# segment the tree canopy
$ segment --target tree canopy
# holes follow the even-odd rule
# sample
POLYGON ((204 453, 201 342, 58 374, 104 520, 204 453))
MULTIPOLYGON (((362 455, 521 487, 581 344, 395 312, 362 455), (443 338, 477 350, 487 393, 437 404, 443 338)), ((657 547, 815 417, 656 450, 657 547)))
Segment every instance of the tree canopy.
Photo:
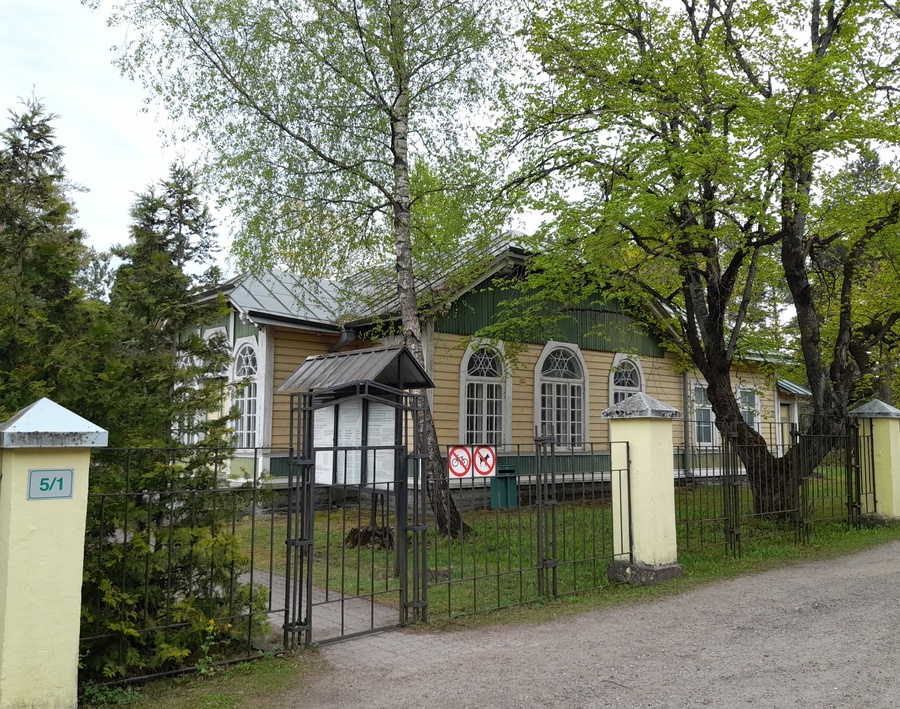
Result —
POLYGON ((231 352, 226 342, 202 338, 201 328, 224 314, 224 303, 197 303, 195 296, 202 286, 215 285, 220 276, 215 265, 199 275, 194 273, 214 259, 216 234, 211 215, 200 194, 196 178, 190 169, 174 164, 167 179, 137 196, 132 211, 131 241, 112 250, 121 261, 115 273, 110 295, 109 312, 120 333, 118 371, 113 385, 120 394, 109 408, 111 434, 118 444, 164 446, 201 441, 206 445, 227 445, 229 417, 209 417, 209 412, 219 412, 227 395, 225 378, 215 376, 228 366, 231 352))
POLYGON ((881 165, 867 195, 852 189, 852 166, 860 157, 895 147, 900 137, 895 101, 900 21, 883 3, 873 0, 760 2, 708 0, 671 3, 640 0, 568 0, 543 4, 529 15, 525 37, 540 66, 523 89, 526 110, 513 106, 505 129, 524 159, 513 185, 527 188, 533 205, 553 216, 540 238, 539 276, 564 300, 599 293, 619 300, 703 374, 719 421, 739 423, 741 418, 728 372, 736 356, 778 346, 795 346, 805 366, 816 415, 832 421, 840 420, 857 391, 867 354, 896 335, 897 306, 873 295, 890 280, 900 202, 893 168, 881 165), (767 339, 784 299, 794 312, 795 325, 780 342, 767 339))
POLYGON ((897 147, 900 137, 896 102, 900 19, 887 4, 877 1, 759 0, 557 0, 532 9, 523 34, 537 64, 508 115, 503 131, 523 166, 510 182, 510 195, 523 195, 550 218, 537 237, 530 288, 562 305, 613 298, 681 355, 686 368, 699 370, 720 431, 735 435, 759 513, 790 508, 798 466, 815 466, 843 425, 848 406, 872 381, 872 352, 896 340, 899 307, 882 296, 896 281, 893 268, 900 199, 894 170, 888 166, 869 169, 868 191, 861 191, 859 160, 897 147), (780 459, 768 451, 759 431, 743 419, 731 373, 735 359, 791 347, 802 362, 813 399, 809 435, 780 459), (792 327, 782 328, 784 313, 792 313, 792 327))
MULTIPOLYGON (((127 22, 137 28, 137 39, 122 52, 121 66, 161 97, 167 112, 207 148, 207 165, 241 224, 235 248, 244 267, 277 262, 306 274, 333 276, 386 263, 399 304, 398 319, 404 342, 423 363, 422 326, 415 285, 417 270, 458 252, 460 241, 489 236, 503 222, 501 210, 461 208, 451 195, 465 193, 471 206, 496 167, 473 142, 473 110, 487 105, 505 36, 499 4, 488 0, 465 0, 449 3, 438 0, 276 0, 248 3, 238 0, 151 0, 126 4, 114 21, 127 22), (434 212, 446 208, 448 218, 434 222, 434 212)), ((430 412, 425 423, 429 439, 429 490, 441 530, 455 533, 459 526, 446 485, 435 487, 443 468, 430 412)))
MULTIPOLYGON (((496 4, 486 0, 445 3, 434 0, 375 2, 368 0, 304 0, 252 3, 224 0, 211 3, 188 0, 157 0, 125 4, 113 21, 131 23, 139 31, 120 57, 121 67, 161 97, 164 108, 183 130, 205 147, 209 175, 228 200, 240 223, 236 248, 243 266, 280 262, 295 270, 333 277, 386 259, 395 260, 397 219, 434 195, 477 189, 492 166, 473 145, 474 112, 486 105, 502 35, 496 4)), ((440 230, 421 231, 423 259, 439 247, 440 230)), ((471 213, 453 237, 471 235, 477 219, 497 221, 493 215, 471 213)))
POLYGON ((83 235, 73 224, 74 209, 66 194, 66 175, 63 163, 63 148, 55 142, 54 118, 39 101, 33 100, 23 104, 19 111, 10 111, 10 125, 0 135, 0 417, 8 416, 42 396, 52 396, 62 405, 73 406, 80 394, 80 385, 86 378, 85 363, 90 358, 90 313, 81 301, 81 292, 76 283, 84 254, 83 235))

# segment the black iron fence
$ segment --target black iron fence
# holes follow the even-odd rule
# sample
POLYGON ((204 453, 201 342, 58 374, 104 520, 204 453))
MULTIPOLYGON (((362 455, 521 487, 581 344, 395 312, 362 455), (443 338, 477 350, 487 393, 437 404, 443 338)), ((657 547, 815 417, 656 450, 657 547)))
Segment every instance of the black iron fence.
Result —
POLYGON ((270 460, 287 452, 269 449, 239 451, 206 448, 174 449, 108 449, 95 451, 92 456, 85 549, 81 639, 81 684, 169 674, 257 656, 261 649, 281 647, 281 629, 285 610, 284 593, 278 580, 283 576, 284 541, 274 533, 284 515, 278 492, 268 482, 270 460))
MULTIPOLYGON (((291 464, 287 450, 240 451, 200 449, 96 451, 92 463, 85 559, 82 636, 82 683, 164 675, 258 656, 261 651, 291 647, 297 640, 322 642, 401 624, 409 615, 411 601, 419 617, 456 617, 610 586, 609 563, 630 558, 628 450, 624 442, 562 449, 540 439, 535 446, 499 449, 496 476, 451 479, 450 488, 466 530, 455 538, 440 535, 424 500, 421 459, 397 449, 331 450, 331 484, 316 485, 313 461, 291 464), (371 475, 355 478, 347 461, 355 454, 371 475), (378 472, 394 468, 394 478, 378 472)), ((871 427, 864 423, 818 441, 784 429, 755 448, 728 433, 709 444, 685 446, 674 452, 676 517, 679 550, 719 547, 734 555, 760 539, 805 540, 820 521, 859 522, 863 514, 875 512, 871 427)))
MULTIPOLYGON (((614 529, 613 505, 628 505, 627 462, 613 470, 609 446, 585 445, 576 449, 555 447, 549 442, 539 441, 535 447, 509 447, 498 451, 497 475, 485 478, 473 475, 451 482, 453 494, 467 532, 453 539, 429 531, 427 550, 428 617, 464 615, 592 590, 611 585, 605 569, 614 560, 628 559, 630 547, 627 529, 614 529)), ((614 444, 622 448, 621 461, 627 461, 626 443, 614 444)))
MULTIPOLYGON (((800 542, 806 542, 820 524, 837 521, 858 525, 864 513, 875 509, 871 430, 868 423, 860 427, 855 421, 848 421, 837 432, 812 434, 778 424, 758 426, 764 441, 749 441, 735 430, 717 431, 712 443, 692 446, 676 451, 676 520, 679 550, 690 550, 719 546, 738 556, 748 544, 780 538, 800 542)), ((696 423, 688 422, 688 426, 696 428, 696 423)))

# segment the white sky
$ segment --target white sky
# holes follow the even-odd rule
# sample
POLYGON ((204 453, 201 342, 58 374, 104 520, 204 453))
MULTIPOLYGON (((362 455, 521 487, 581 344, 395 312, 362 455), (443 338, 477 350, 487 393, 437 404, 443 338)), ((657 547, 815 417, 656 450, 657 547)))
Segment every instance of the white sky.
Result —
POLYGON ((5 130, 9 125, 8 110, 20 105, 19 99, 35 95, 49 112, 59 115, 55 123, 57 142, 65 148, 64 162, 69 179, 87 188, 90 192, 70 194, 77 207, 76 225, 87 232, 89 244, 100 251, 128 241, 129 209, 137 193, 167 175, 169 164, 179 156, 173 148, 165 149, 152 113, 143 114, 142 88, 119 75, 112 63, 111 47, 122 42, 124 30, 107 28, 104 17, 75 0, 0 0, 0 127, 5 130))
MULTIPOLYGON (((140 85, 122 77, 112 63, 112 46, 124 43, 125 28, 108 28, 104 17, 115 0, 101 0, 101 11, 93 11, 77 0, 0 0, 0 131, 9 127, 8 110, 21 108, 20 98, 36 96, 48 111, 58 116, 54 123, 58 143, 65 148, 64 163, 69 179, 89 191, 69 193, 78 211, 74 223, 87 233, 87 243, 99 251, 128 241, 129 210, 137 194, 167 175, 170 163, 179 158, 184 148, 164 147, 155 105, 144 114, 144 94, 140 85)), ((229 232, 226 215, 214 213, 223 250, 220 261, 227 255, 229 232)), ((525 215, 525 223, 512 225, 530 231, 539 220, 535 215, 525 215)))

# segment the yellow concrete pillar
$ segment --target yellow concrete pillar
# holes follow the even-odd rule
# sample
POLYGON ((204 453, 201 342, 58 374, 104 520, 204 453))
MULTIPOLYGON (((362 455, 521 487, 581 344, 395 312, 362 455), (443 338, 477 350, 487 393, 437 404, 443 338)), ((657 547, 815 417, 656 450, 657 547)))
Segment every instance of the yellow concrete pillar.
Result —
POLYGON ((640 392, 601 413, 602 417, 610 420, 614 539, 615 559, 607 570, 611 578, 635 584, 654 584, 683 574, 683 568, 677 562, 677 551, 675 519, 673 447, 672 421, 682 416, 676 409, 640 392))
POLYGON ((90 448, 106 445, 108 433, 48 399, 41 399, 0 425, 0 709, 69 709, 77 706, 77 676, 81 594, 90 448))
MULTIPOLYGON (((849 412, 849 416, 863 420, 870 419, 874 470, 875 501, 873 506, 870 496, 862 495, 862 513, 890 519, 900 519, 900 410, 879 400, 874 400, 849 412)), ((862 430, 869 428, 863 423, 862 430)))

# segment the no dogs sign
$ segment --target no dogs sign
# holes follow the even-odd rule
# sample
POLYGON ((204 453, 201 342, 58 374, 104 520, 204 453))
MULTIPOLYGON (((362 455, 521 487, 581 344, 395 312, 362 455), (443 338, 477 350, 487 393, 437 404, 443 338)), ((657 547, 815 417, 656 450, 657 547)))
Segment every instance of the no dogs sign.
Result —
POLYGON ((483 477, 492 476, 496 474, 496 468, 497 460, 495 448, 492 446, 481 445, 474 448, 473 453, 473 467, 476 474, 483 477))

